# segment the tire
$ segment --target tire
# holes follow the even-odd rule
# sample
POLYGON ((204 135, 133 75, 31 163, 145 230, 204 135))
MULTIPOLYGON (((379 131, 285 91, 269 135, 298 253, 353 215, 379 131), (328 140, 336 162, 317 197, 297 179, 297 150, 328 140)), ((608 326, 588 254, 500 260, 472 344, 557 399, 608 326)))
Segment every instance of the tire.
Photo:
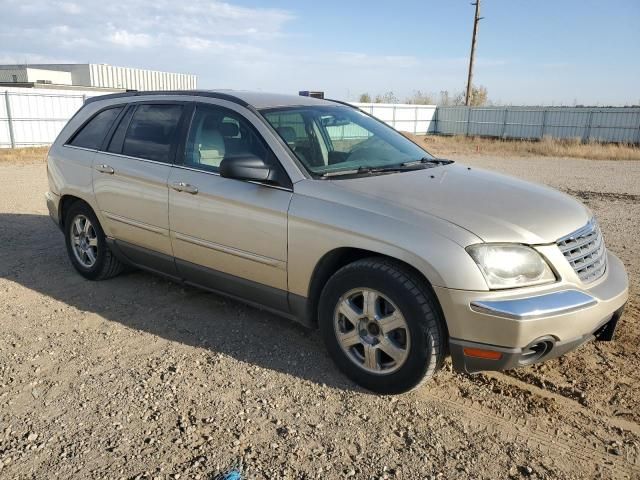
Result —
POLYGON ((114 255, 107 245, 104 232, 93 210, 85 202, 79 201, 70 206, 65 218, 64 225, 65 241, 69 258, 76 271, 88 280, 102 280, 114 277, 123 271, 124 265, 114 255), (80 253, 76 246, 79 239, 78 248, 87 253, 80 253), (89 222, 88 228, 86 222, 89 222))
POLYGON ((442 366, 446 352, 446 328, 435 297, 427 282, 400 263, 389 259, 372 257, 359 260, 340 269, 329 280, 322 291, 319 303, 319 325, 322 336, 330 355, 341 371, 356 383, 367 389, 380 394, 398 394, 417 388, 432 376, 442 366))

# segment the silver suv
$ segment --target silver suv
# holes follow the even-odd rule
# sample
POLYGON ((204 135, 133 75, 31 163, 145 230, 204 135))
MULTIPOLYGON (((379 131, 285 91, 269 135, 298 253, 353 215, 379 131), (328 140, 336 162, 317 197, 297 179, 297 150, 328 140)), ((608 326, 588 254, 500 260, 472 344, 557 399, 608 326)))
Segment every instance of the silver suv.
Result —
POLYGON ((292 96, 226 91, 192 91, 188 92, 133 92, 91 98, 68 123, 48 152, 49 192, 45 195, 51 216, 64 232, 70 262, 83 277, 94 280, 114 277, 127 264, 242 300, 320 329, 330 355, 344 373, 360 385, 380 393, 399 393, 415 387, 438 371, 449 352, 455 369, 471 372, 507 369, 556 357, 591 339, 610 340, 628 295, 628 281, 622 262, 606 250, 600 230, 591 212, 577 200, 552 189, 434 157, 388 126, 357 109, 339 102, 292 96))

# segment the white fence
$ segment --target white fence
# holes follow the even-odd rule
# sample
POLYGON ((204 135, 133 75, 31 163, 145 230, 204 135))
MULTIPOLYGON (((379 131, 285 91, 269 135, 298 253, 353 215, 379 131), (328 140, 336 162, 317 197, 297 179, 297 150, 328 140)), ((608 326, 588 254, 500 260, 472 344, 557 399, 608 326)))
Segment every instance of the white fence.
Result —
MULTIPOLYGON (((506 138, 539 139, 547 136, 557 138, 576 138, 586 141, 620 142, 640 144, 640 108, 535 107, 438 107, 431 105, 352 103, 356 106, 387 123, 398 130, 419 134, 472 135, 506 138)), ((12 88, 7 88, 0 92, 0 148, 51 144, 65 124, 89 96, 102 95, 105 92, 12 88)), ((359 133, 344 131, 344 137, 359 133)))
POLYGON ((405 131, 417 134, 437 133, 435 120, 437 113, 437 109, 436 105, 387 104, 371 103, 351 103, 355 106, 385 122, 396 129, 401 131, 405 131))
POLYGON ((0 92, 0 148, 45 145, 51 144, 65 124, 82 105, 85 99, 92 96, 104 94, 103 92, 89 91, 75 91, 48 89, 7 88, 0 92))

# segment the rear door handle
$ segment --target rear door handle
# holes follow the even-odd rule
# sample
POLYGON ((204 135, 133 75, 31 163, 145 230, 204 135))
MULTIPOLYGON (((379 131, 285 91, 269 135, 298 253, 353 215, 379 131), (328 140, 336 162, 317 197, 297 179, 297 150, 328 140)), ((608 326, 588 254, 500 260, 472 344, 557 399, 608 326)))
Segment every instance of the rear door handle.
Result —
POLYGON ((195 186, 184 182, 173 182, 170 187, 179 192, 184 192, 192 194, 197 194, 199 189, 195 186))
POLYGON ((105 164, 101 164, 96 166, 96 170, 97 170, 100 172, 110 174, 114 174, 114 169, 110 166, 105 164))

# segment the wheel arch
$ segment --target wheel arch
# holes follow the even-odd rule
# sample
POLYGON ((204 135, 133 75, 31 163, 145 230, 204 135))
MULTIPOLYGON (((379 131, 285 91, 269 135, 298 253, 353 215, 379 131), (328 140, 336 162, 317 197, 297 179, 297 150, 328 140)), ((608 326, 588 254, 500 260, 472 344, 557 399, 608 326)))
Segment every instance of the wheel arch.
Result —
POLYGON ((376 257, 392 261, 413 274, 417 278, 424 283, 425 287, 431 292, 436 306, 441 314, 441 318, 445 319, 444 326, 446 332, 447 330, 446 321, 436 293, 433 289, 432 284, 425 274, 414 266, 403 260, 390 255, 370 250, 352 247, 338 247, 324 254, 317 263, 313 271, 309 284, 308 295, 306 301, 306 315, 309 323, 315 327, 318 325, 318 306, 321 293, 329 278, 341 268, 349 264, 364 258, 376 257))
POLYGON ((68 212, 72 205, 78 202, 86 203, 90 207, 91 207, 88 203, 81 198, 71 194, 66 194, 61 197, 59 202, 58 211, 59 224, 60 228, 64 229, 66 216, 68 212))

